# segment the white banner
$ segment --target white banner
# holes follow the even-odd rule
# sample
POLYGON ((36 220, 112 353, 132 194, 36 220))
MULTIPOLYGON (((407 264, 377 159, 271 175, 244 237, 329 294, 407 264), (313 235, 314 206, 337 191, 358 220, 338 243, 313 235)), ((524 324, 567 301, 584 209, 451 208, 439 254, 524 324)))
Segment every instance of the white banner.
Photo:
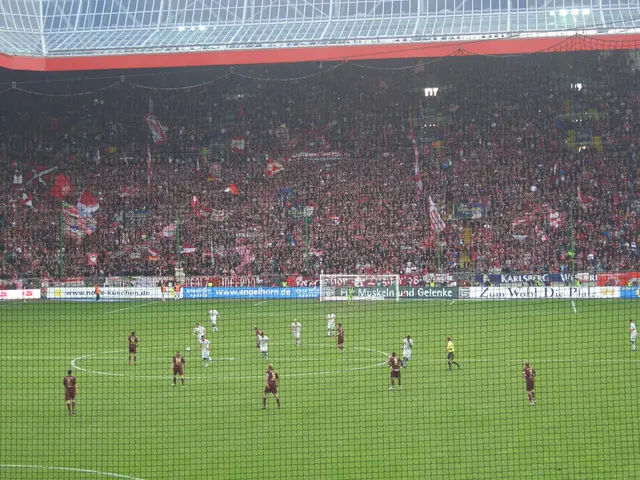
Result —
POLYGON ((607 299, 620 298, 620 287, 568 287, 564 286, 554 287, 469 287, 469 298, 474 299, 488 299, 499 300, 522 299, 607 299))
MULTIPOLYGON (((162 298, 161 287, 142 288, 138 287, 105 287, 101 289, 101 299, 108 300, 119 299, 117 300, 150 299, 158 299, 162 298)), ((91 300, 95 299, 95 292, 94 288, 88 287, 55 287, 47 289, 47 297, 50 299, 64 299, 91 300)), ((171 291, 171 297, 173 297, 173 292, 171 291)))
POLYGON ((33 300, 41 298, 41 293, 40 289, 20 289, 16 290, 0 290, 0 300, 19 300, 21 299, 26 300, 33 300))

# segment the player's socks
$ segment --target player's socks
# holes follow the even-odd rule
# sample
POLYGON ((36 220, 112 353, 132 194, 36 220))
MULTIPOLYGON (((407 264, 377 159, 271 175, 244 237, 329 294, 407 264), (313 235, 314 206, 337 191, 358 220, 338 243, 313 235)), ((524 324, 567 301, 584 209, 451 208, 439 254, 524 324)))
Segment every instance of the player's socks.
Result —
POLYGON ((278 398, 276 398, 277 407, 280 408, 280 399, 278 398))
POLYGON ((263 398, 263 408, 266 408, 266 398, 263 398))

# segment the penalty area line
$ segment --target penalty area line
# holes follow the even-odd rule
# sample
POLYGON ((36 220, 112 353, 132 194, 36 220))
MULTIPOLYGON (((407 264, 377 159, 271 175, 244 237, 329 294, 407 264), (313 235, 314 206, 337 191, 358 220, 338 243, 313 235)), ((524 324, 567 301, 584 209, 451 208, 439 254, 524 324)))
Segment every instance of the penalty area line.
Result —
POLYGON ((158 302, 158 300, 151 300, 153 301, 146 302, 142 304, 124 308, 114 310, 107 312, 107 314, 111 314, 136 308, 140 308, 149 304, 158 302))
POLYGON ((577 314, 577 310, 576 305, 574 300, 572 300, 571 303, 574 313, 577 314))
POLYGON ((449 306, 454 305, 452 304, 456 303, 457 299, 454 299, 453 301, 449 303, 449 306))
POLYGON ((96 470, 67 467, 48 466, 32 465, 20 465, 0 464, 0 469, 35 469, 55 471, 62 471, 103 476, 120 479, 131 480, 144 480, 144 479, 132 476, 100 471, 96 470))

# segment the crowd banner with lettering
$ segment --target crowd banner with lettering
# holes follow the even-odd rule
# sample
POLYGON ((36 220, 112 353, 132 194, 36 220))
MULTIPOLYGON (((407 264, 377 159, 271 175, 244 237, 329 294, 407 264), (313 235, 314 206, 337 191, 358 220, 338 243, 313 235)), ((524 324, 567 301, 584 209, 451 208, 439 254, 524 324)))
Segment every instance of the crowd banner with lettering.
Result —
POLYGON ((453 204, 453 217, 459 219, 479 219, 486 218, 488 210, 488 205, 481 203, 459 203, 457 204, 453 204))
POLYGON ((316 287, 309 288, 305 287, 206 287, 187 287, 183 289, 183 298, 190 299, 218 299, 222 298, 233 299, 319 299, 320 289, 316 287))
MULTIPOLYGON (((100 301, 115 301, 145 299, 162 299, 161 287, 156 287, 145 288, 137 287, 105 287, 101 289, 101 297, 100 301)), ((52 287, 47 290, 47 298, 57 300, 95 300, 95 290, 91 287, 52 287)))
POLYGON ((597 279, 597 286, 630 286, 629 283, 631 283, 631 286, 640 286, 640 272, 622 272, 618 273, 602 273, 598 274, 597 279))
MULTIPOLYGON (((572 282, 572 275, 565 273, 547 273, 543 274, 475 274, 475 282, 484 283, 488 281, 495 285, 506 284, 525 284, 529 282, 535 282, 536 280, 542 283, 551 282, 551 284, 572 282)), ((585 272, 581 272, 576 274, 575 278, 581 282, 596 282, 596 275, 585 272)))
POLYGON ((470 287, 461 292, 459 298, 465 298, 487 300, 548 299, 616 299, 621 297, 621 292, 620 287, 569 287, 565 286, 551 287, 492 287, 470 287))
POLYGON ((640 287, 619 287, 620 289, 620 298, 627 299, 636 299, 640 298, 640 287))
POLYGON ((36 300, 41 298, 41 289, 17 289, 15 290, 0 290, 0 301, 9 300, 36 300))

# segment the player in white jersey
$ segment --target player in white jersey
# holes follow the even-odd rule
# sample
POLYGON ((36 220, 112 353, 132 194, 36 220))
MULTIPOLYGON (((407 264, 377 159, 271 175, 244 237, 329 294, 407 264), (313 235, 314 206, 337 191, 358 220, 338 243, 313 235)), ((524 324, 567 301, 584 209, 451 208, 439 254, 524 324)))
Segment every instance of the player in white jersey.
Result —
POLYGON ((637 332, 636 327, 634 322, 630 318, 629 322, 630 336, 630 340, 632 347, 632 351, 636 351, 636 346, 637 332))
POLYGON ((326 315, 328 334, 327 332, 327 336, 331 336, 335 335, 336 315, 332 313, 330 313, 326 315))
POLYGON ((212 331, 219 331, 218 327, 217 326, 217 321, 219 314, 219 312, 215 309, 213 308, 208 311, 212 325, 212 331))
POLYGON ((413 341, 409 335, 403 340, 403 354, 402 365, 405 369, 407 364, 407 362, 412 359, 411 358, 413 343, 413 341))
POLYGON ((200 341, 201 347, 201 353, 205 368, 208 367, 210 360, 210 349, 211 345, 210 341, 203 336, 202 336, 200 341))
POLYGON ((196 325, 194 329, 192 334, 197 336, 198 341, 201 342, 206 333, 206 328, 198 323, 196 323, 196 325))
POLYGON ((301 326, 300 322, 296 319, 294 319, 294 321, 291 325, 291 330, 292 334, 296 340, 296 345, 298 346, 300 345, 302 324, 301 326))
POLYGON ((260 352, 263 353, 263 356, 265 359, 268 358, 268 346, 269 338, 265 335, 261 335, 263 336, 258 337, 258 341, 260 352))

